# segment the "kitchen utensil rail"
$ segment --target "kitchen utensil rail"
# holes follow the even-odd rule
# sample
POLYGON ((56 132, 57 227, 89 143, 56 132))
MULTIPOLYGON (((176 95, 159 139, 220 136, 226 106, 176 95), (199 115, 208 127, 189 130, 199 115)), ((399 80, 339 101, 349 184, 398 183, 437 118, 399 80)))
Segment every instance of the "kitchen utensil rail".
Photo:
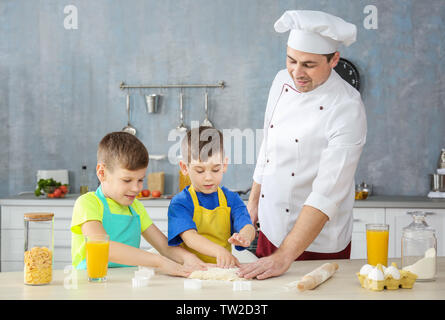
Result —
POLYGON ((128 85, 123 82, 120 83, 120 88, 121 90, 128 89, 134 89, 155 88, 220 88, 224 89, 226 85, 224 81, 221 81, 216 84, 178 84, 156 85, 128 85))

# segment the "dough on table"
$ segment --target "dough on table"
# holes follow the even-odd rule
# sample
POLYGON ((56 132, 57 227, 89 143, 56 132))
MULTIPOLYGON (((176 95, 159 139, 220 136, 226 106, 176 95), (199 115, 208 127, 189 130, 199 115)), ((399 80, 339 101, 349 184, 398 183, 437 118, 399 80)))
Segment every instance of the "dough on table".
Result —
POLYGON ((190 279, 211 280, 237 281, 243 281, 247 279, 239 277, 238 274, 239 268, 229 268, 209 267, 208 270, 201 270, 193 271, 189 276, 190 279))

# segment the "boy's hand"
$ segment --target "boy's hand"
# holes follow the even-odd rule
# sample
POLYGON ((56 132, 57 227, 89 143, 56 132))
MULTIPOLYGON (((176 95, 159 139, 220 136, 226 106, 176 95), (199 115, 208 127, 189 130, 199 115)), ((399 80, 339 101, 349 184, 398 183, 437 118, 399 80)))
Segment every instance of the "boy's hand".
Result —
POLYGON ((250 246, 251 241, 239 233, 234 233, 228 240, 228 242, 232 244, 237 246, 248 247, 250 246))
POLYGON ((224 268, 229 268, 240 267, 241 265, 237 258, 232 255, 229 251, 222 247, 218 250, 218 251, 216 255, 217 265, 217 267, 224 268))
POLYGON ((188 277, 194 270, 189 266, 181 265, 165 257, 161 256, 160 257, 161 261, 160 259, 159 269, 161 272, 169 275, 174 276, 188 277))
POLYGON ((198 270, 207 270, 207 264, 200 259, 194 254, 191 253, 189 254, 183 258, 184 260, 183 266, 187 268, 189 268, 193 270, 193 271, 198 270))

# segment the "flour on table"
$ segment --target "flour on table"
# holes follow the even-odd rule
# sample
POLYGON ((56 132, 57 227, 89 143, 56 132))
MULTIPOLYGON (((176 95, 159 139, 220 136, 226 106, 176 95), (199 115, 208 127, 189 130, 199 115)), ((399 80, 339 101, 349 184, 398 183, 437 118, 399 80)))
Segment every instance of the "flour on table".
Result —
POLYGON ((192 272, 189 277, 190 279, 211 280, 237 281, 242 281, 247 280, 239 277, 238 274, 239 268, 226 268, 212 267, 205 271, 199 270, 192 272))

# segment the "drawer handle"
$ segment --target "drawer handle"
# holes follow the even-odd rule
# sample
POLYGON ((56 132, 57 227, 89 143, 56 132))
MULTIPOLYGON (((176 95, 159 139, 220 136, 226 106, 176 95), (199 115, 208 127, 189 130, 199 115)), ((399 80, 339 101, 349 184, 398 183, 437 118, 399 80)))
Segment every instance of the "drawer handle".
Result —
MULTIPOLYGON (((426 211, 424 212, 425 216, 432 215, 436 215, 436 213, 434 212, 428 211, 427 213, 426 211)), ((414 211, 409 211, 411 212, 406 212, 407 215, 412 215, 413 212, 416 212, 414 211)))
POLYGON ((353 222, 360 222, 363 220, 359 219, 353 219, 353 222))

